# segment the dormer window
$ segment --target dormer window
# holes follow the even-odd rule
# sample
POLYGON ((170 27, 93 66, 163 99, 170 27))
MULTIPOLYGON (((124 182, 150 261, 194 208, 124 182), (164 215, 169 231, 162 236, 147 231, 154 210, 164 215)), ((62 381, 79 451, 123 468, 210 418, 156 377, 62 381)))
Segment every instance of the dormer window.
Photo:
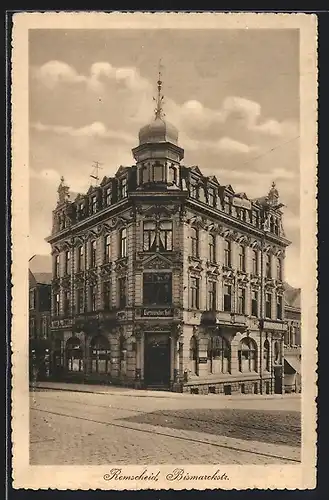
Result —
POLYGON ((193 181, 190 185, 190 195, 192 198, 199 199, 199 186, 194 182, 193 181))
POLYGON ((112 203, 111 202, 112 191, 110 187, 108 187, 107 189, 106 187, 105 194, 105 202, 106 206, 108 206, 112 203))
POLYGON ((95 214, 97 211, 97 198, 95 195, 91 197, 91 214, 95 214))
POLYGON ((212 187, 211 186, 208 190, 208 203, 209 205, 214 207, 216 206, 216 202, 215 189, 212 187))
POLYGON ((118 198, 119 200, 123 199, 127 197, 127 179, 128 178, 124 177, 119 181, 119 187, 118 198))

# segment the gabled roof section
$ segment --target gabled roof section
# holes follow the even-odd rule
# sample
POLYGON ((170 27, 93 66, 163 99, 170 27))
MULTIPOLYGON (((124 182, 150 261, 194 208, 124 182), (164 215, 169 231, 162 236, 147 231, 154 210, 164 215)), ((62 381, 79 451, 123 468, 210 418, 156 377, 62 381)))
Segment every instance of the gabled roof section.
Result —
POLYGON ((115 177, 119 177, 125 173, 129 170, 129 167, 126 167, 121 165, 117 171, 115 175, 115 177))
POLYGON ((243 199, 249 200, 249 199, 246 194, 245 192, 240 192, 242 193, 235 193, 235 196, 240 198, 243 199))
POLYGON ((224 192, 232 194, 235 194, 233 187, 229 184, 229 185, 224 186, 224 192))
POLYGON ((192 166, 191 168, 190 166, 190 171, 193 173, 198 175, 199 176, 203 177, 203 175, 201 171, 198 166, 192 166))
POLYGON ((211 176, 208 177, 209 181, 210 181, 219 186, 220 186, 220 184, 217 179, 215 175, 211 176))
POLYGON ((100 184, 101 188, 102 187, 108 183, 111 179, 110 177, 104 176, 100 184))

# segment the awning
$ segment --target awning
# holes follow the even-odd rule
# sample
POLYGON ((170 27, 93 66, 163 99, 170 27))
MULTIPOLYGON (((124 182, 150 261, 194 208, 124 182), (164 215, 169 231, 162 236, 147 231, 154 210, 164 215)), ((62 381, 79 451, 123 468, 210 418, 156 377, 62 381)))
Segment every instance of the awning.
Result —
POLYGON ((292 369, 294 374, 295 373, 301 374, 301 363, 300 359, 296 356, 286 356, 284 360, 285 366, 285 372, 290 373, 292 373, 292 369))

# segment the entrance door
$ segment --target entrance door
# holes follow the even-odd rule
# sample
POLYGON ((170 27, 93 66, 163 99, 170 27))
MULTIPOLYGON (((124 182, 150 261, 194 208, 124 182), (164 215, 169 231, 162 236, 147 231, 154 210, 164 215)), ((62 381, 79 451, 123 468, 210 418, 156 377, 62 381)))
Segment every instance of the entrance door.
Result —
POLYGON ((144 378, 146 386, 157 386, 168 387, 170 382, 170 349, 169 336, 168 334, 150 333, 146 333, 145 338, 145 348, 144 371, 144 378))
POLYGON ((282 371, 283 371, 281 366, 278 366, 274 368, 274 393, 277 394, 282 394, 283 390, 283 376, 282 371))

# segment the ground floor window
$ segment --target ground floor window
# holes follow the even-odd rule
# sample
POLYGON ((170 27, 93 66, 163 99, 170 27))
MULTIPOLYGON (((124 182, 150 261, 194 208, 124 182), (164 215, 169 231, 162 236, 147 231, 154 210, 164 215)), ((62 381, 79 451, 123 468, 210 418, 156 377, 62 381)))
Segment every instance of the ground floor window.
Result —
POLYGON ((91 341, 90 345, 91 359, 91 373, 108 373, 110 370, 110 346, 108 341, 106 337, 100 335, 95 337, 91 341))
POLYGON ((241 340, 238 351, 239 371, 242 372, 252 372, 257 371, 257 353, 256 344, 251 338, 246 338, 241 340))
POLYGON ((190 357, 189 355, 190 361, 190 368, 192 373, 197 374, 198 366, 198 347, 197 340, 195 336, 192 336, 190 342, 190 357))
POLYGON ((230 362, 231 361, 230 348, 228 341, 224 337, 220 336, 214 336, 209 339, 208 344, 208 358, 209 362, 210 373, 230 373, 230 362))
POLYGON ((264 364, 263 368, 267 371, 271 370, 270 369, 270 345, 268 340, 266 339, 263 346, 263 356, 264 364))
POLYGON ((67 367, 69 371, 76 372, 83 372, 83 351, 80 340, 77 338, 72 337, 67 341, 66 346, 66 351, 67 367))

